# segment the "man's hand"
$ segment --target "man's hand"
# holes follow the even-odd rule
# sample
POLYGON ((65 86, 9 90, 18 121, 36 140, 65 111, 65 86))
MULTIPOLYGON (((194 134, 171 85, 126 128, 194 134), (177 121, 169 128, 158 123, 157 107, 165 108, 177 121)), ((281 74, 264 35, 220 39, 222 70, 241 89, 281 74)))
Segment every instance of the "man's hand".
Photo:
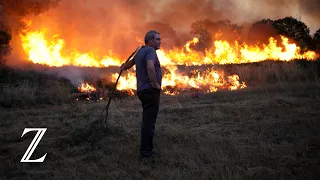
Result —
POLYGON ((154 65, 154 61, 152 60, 147 60, 147 68, 148 76, 150 80, 150 82, 153 88, 161 90, 160 84, 157 82, 155 69, 154 65))
POLYGON ((159 83, 152 83, 153 88, 161 90, 161 87, 159 83))
POLYGON ((124 62, 120 67, 121 70, 124 71, 126 70, 126 64, 124 62))
POLYGON ((123 63, 120 67, 121 70, 124 71, 131 68, 134 64, 135 66, 135 63, 133 59, 132 59, 126 63, 123 63))

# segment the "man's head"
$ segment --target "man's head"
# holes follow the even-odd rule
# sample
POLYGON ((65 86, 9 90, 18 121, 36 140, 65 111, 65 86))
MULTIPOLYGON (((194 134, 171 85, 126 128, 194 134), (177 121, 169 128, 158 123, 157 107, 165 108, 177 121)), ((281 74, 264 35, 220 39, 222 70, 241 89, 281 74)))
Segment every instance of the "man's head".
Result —
POLYGON ((146 33, 145 38, 144 40, 146 45, 150 46, 157 50, 158 48, 159 50, 161 42, 160 33, 158 33, 158 32, 154 30, 150 30, 150 31, 146 33))

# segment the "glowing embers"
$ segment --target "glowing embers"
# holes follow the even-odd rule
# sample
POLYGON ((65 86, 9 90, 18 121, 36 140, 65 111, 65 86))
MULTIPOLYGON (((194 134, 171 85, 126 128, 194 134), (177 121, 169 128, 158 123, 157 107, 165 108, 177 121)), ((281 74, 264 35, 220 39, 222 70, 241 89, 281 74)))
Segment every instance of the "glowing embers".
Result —
POLYGON ((82 100, 89 101, 100 101, 104 99, 104 92, 101 90, 100 89, 98 90, 92 85, 91 85, 86 82, 87 83, 83 83, 78 87, 78 91, 82 93, 80 94, 76 97, 76 101, 84 101, 82 100))

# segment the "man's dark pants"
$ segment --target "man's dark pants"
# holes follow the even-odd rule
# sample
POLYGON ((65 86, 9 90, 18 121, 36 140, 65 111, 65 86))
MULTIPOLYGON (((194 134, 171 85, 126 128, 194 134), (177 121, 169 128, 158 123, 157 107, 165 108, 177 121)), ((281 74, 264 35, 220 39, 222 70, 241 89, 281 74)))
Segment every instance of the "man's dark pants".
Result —
POLYGON ((154 88, 150 89, 147 89, 136 92, 139 98, 142 103, 143 111, 143 115, 141 129, 141 138, 140 155, 143 156, 150 156, 152 152, 153 146, 153 139, 156 121, 159 108, 160 96, 160 90, 154 88))

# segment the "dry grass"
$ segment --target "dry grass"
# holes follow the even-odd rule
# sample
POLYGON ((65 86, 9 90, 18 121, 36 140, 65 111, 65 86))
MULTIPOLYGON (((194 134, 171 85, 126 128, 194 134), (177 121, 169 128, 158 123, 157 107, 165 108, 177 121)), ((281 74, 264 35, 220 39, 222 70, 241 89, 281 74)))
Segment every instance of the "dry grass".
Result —
POLYGON ((319 61, 315 62, 296 61, 288 62, 276 62, 269 61, 260 63, 255 66, 246 65, 244 66, 240 66, 234 71, 239 73, 239 75, 243 80, 252 84, 264 84, 290 82, 300 82, 313 81, 319 79, 319 61))
POLYGON ((58 78, 52 75, 48 75, 40 72, 23 70, 15 69, 7 67, 0 67, 0 106, 8 108, 16 107, 20 107, 33 106, 45 104, 60 104, 70 102, 71 93, 75 91, 75 87, 66 79, 58 78))
POLYGON ((239 75, 241 81, 243 81, 252 86, 253 85, 271 84, 304 82, 311 82, 319 79, 320 75, 320 60, 314 61, 299 60, 286 62, 277 61, 273 61, 269 60, 264 62, 244 64, 234 65, 227 65, 217 66, 217 68, 220 68, 226 72, 239 75))
POLYGON ((204 95, 198 98, 193 98, 188 95, 172 97, 162 95, 160 110, 156 127, 155 144, 155 149, 161 155, 151 160, 142 160, 138 159, 139 149, 139 139, 141 116, 142 109, 137 97, 130 97, 112 102, 109 112, 109 129, 94 138, 74 136, 74 132, 79 128, 83 128, 92 121, 97 119, 106 103, 102 102, 94 103, 63 104, 59 106, 47 106, 43 108, 25 108, 1 109, 0 118, 0 177, 7 179, 269 179, 318 179, 320 170, 320 138, 319 134, 320 130, 320 89, 319 83, 297 83, 289 85, 284 84, 230 92, 220 92, 204 95), (21 139, 21 135, 25 127, 44 127, 49 128, 37 148, 32 158, 38 158, 47 153, 47 157, 43 163, 19 163, 22 156, 33 138, 34 133, 29 133, 21 139))
POLYGON ((38 87, 40 86, 31 81, 23 80, 17 84, 8 85, 0 90, 1 94, 0 95, 0 105, 4 107, 19 107, 35 105, 40 104, 59 104, 70 101, 70 98, 72 90, 70 86, 64 85, 57 81, 51 81, 49 86, 45 88, 38 87))

